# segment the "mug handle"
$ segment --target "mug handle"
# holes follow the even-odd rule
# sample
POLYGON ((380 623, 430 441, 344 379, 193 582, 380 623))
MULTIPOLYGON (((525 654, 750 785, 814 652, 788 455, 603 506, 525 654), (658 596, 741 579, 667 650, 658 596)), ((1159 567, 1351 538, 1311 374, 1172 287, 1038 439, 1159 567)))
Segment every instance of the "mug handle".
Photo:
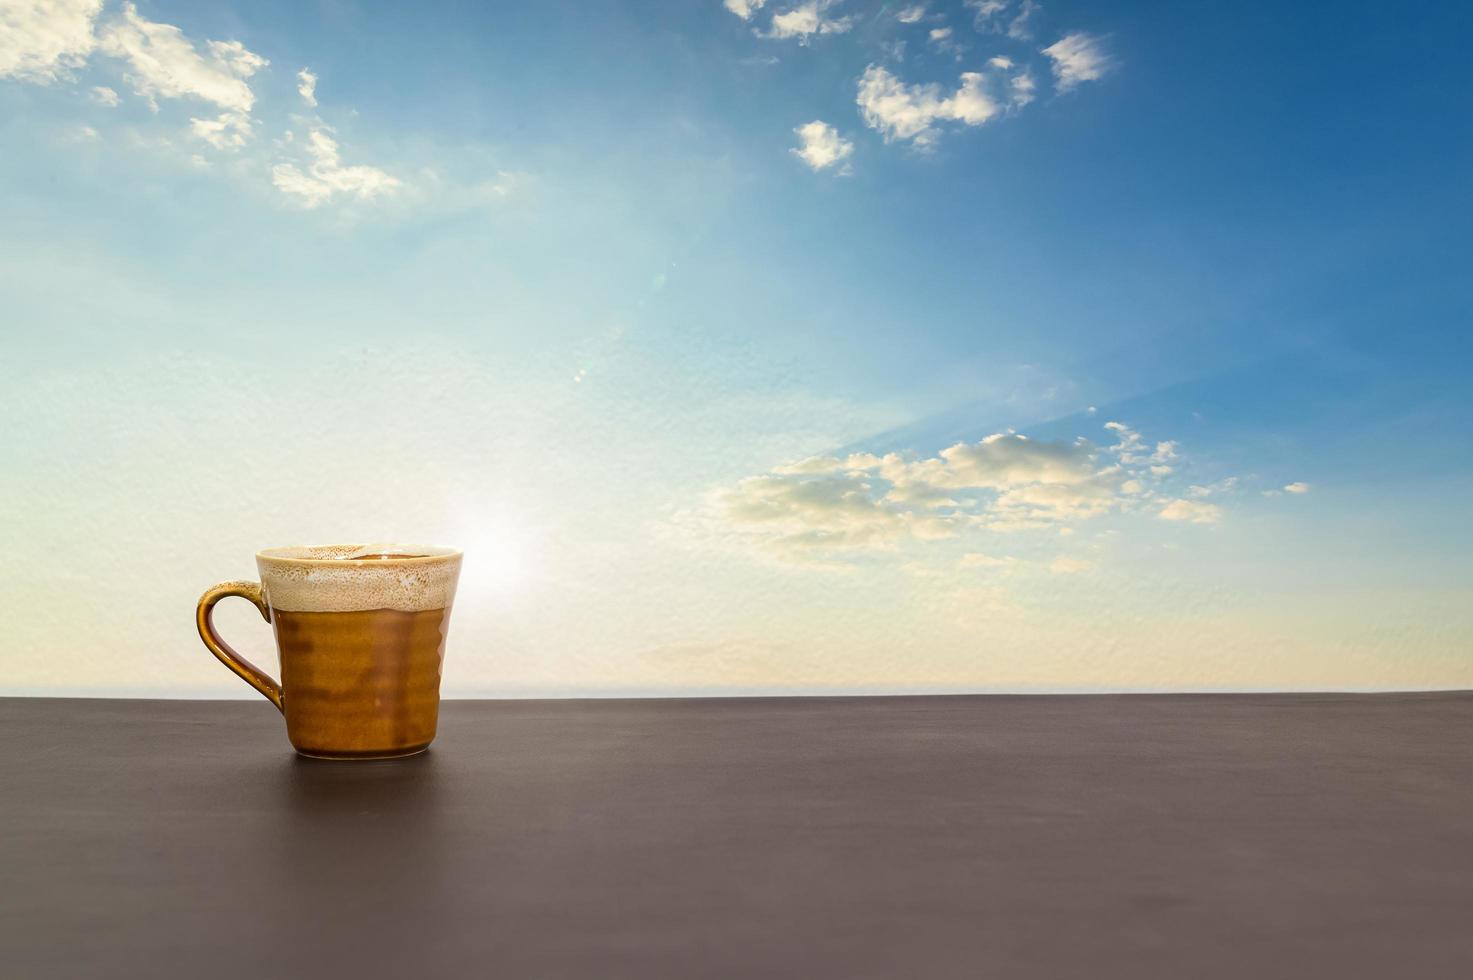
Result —
POLYGON ((215 632, 212 618, 214 606, 223 598, 236 596, 248 599, 258 608, 267 623, 271 622, 270 608, 263 598, 261 585, 255 582, 233 581, 215 585, 203 594, 197 605, 197 626, 201 639, 214 656, 284 712, 282 686, 264 672, 242 657, 215 632))

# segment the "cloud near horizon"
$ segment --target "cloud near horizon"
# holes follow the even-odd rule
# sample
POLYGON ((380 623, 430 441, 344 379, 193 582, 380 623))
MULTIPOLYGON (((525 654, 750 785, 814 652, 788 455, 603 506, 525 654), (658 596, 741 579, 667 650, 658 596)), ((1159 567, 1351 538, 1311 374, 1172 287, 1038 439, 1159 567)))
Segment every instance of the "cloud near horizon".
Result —
POLYGON ((975 443, 959 442, 928 458, 899 453, 809 457, 744 480, 719 496, 723 516, 735 528, 756 536, 766 548, 782 558, 801 559, 818 554, 895 549, 906 543, 949 540, 979 531, 1008 532, 1048 529, 1057 532, 1112 512, 1145 512, 1169 521, 1215 523, 1223 513, 1217 505, 1178 497, 1163 490, 1162 460, 1179 456, 1175 440, 1148 444, 1135 430, 1115 421, 1105 427, 1117 436, 1117 443, 1101 448, 1081 437, 1072 441, 1037 441, 1015 432, 995 433, 975 443))

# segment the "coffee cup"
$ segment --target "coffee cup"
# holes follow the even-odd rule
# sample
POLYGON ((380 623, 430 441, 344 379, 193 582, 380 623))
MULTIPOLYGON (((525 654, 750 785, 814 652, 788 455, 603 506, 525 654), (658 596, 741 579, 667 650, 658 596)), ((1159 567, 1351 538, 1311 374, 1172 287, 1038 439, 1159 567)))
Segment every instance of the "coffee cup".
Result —
POLYGON ((440 678, 450 614, 462 558, 460 551, 439 547, 375 544, 269 548, 256 554, 260 582, 225 581, 205 592, 197 606, 197 627, 205 646, 222 662, 284 713, 289 741, 301 755, 335 760, 392 758, 422 753, 434 739, 437 728, 440 678), (215 632, 212 610, 221 599, 233 596, 249 599, 274 628, 282 675, 279 683, 240 655, 215 632))

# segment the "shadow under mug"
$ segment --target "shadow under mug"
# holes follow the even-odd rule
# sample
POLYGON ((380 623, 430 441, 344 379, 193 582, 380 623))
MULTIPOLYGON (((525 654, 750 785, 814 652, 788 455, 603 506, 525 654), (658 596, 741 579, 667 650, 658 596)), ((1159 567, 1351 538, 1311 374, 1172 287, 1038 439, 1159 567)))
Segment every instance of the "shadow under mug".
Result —
POLYGON ((331 759, 383 759, 424 752, 436 735, 444 647, 462 555, 455 549, 399 545, 338 545, 265 549, 255 556, 261 582, 227 581, 206 591, 197 605, 197 627, 207 649, 283 712, 290 742, 301 755, 331 759), (214 631, 213 606, 229 595, 247 598, 274 625, 282 679, 278 682, 238 654, 214 631))

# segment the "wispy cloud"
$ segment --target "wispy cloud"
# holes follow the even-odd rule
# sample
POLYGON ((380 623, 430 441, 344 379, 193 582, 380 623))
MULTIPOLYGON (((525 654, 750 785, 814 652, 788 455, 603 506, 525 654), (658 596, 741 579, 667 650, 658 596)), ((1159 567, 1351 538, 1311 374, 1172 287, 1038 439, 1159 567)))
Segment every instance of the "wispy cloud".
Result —
POLYGON ((759 528, 770 533, 774 550, 789 556, 815 550, 841 550, 867 546, 884 546, 917 532, 916 521, 945 537, 949 531, 936 521, 884 500, 873 482, 860 473, 827 473, 808 477, 785 476, 775 474, 747 479, 723 499, 726 516, 736 524, 759 528))
POLYGON ((82 66, 95 47, 94 23, 102 8, 102 0, 5 0, 0 6, 0 77, 12 77, 43 84, 70 77, 74 69, 82 66))
POLYGON ((854 149, 852 142, 844 139, 833 126, 819 120, 815 120, 794 129, 800 140, 800 146, 791 151, 813 170, 818 171, 837 167, 839 173, 846 173, 848 169, 847 161, 854 149))
POLYGON ((839 0, 810 0, 781 13, 774 14, 768 30, 763 36, 776 39, 796 39, 802 44, 807 44, 811 38, 817 35, 839 34, 848 32, 853 27, 853 17, 830 17, 826 12, 838 4, 839 0))
POLYGON ((250 51, 239 41, 209 41, 206 45, 209 54, 201 54, 177 26, 145 20, 132 3, 124 3, 120 18, 109 23, 101 35, 99 47, 102 52, 125 61, 129 66, 123 77, 137 94, 155 103, 158 98, 181 99, 189 98, 211 103, 228 112, 244 114, 251 110, 255 101, 254 93, 245 80, 267 65, 266 59, 250 51))
MULTIPOLYGON (((1294 482, 1286 485, 1281 488, 1272 488, 1262 491, 1262 496, 1271 498, 1280 497, 1287 493, 1289 494, 1300 495, 1310 492, 1311 487, 1308 483, 1300 482, 1294 482)), ((1193 490, 1200 489, 1194 487, 1193 490)))
POLYGON ((1231 491, 1236 488, 1239 481, 1237 477, 1229 477, 1208 485, 1192 485, 1188 487, 1185 496, 1195 499, 1201 499, 1231 491))
POLYGON ((1031 103, 1035 97, 1036 84, 1031 74, 1026 70, 1013 75, 1009 80, 1009 100, 1012 107, 1019 110, 1031 103))
POLYGON ((99 37, 99 51, 127 62, 123 79, 156 110, 159 98, 196 100, 213 104, 221 111, 213 118, 191 118, 191 133, 218 149, 236 149, 246 144, 253 136, 253 121, 249 115, 256 97, 246 80, 270 63, 266 59, 249 50, 239 41, 208 41, 203 55, 177 26, 150 21, 140 15, 132 3, 124 3, 120 17, 110 22, 99 37))
POLYGON ((305 104, 311 107, 316 107, 318 103, 315 92, 318 76, 305 67, 297 73, 299 95, 305 104))
POLYGON ((1008 0, 966 0, 966 6, 972 10, 974 15, 974 24, 979 31, 995 31, 1001 29, 1000 24, 1002 16, 1007 10, 1009 6, 1008 0))
POLYGON ((1033 23, 1043 6, 1033 0, 1023 0, 1016 15, 1009 21, 1006 34, 1011 38, 1018 40, 1030 40, 1033 36, 1033 23))
POLYGON ((1051 60, 1057 91, 1062 94, 1085 82, 1099 80, 1113 67, 1112 61, 1103 48, 1100 40, 1092 35, 1078 32, 1069 34, 1041 51, 1051 60))
MULTIPOLYGON (((947 124, 974 128, 1002 115, 1018 112, 1037 100, 1039 76, 1047 63, 1060 93, 1100 77, 1114 65, 1095 36, 1072 32, 1041 51, 1031 44, 1044 6, 1037 0, 965 0, 973 15, 971 30, 990 37, 989 46, 1005 45, 1009 52, 988 57, 980 70, 961 72, 953 89, 943 81, 908 81, 884 65, 903 61, 907 43, 892 32, 854 31, 856 17, 835 13, 842 0, 807 0, 773 9, 763 0, 724 0, 724 7, 743 20, 752 21, 760 10, 772 11, 766 27, 753 27, 758 38, 795 39, 804 47, 818 35, 854 33, 854 45, 867 49, 871 62, 857 82, 856 101, 864 124, 882 135, 886 142, 903 142, 924 150, 935 146, 947 124)), ((965 24, 951 24, 922 0, 899 7, 890 16, 901 25, 926 24, 925 40, 932 49, 964 60, 975 41, 965 24)))
MULTIPOLYGON (((124 2, 113 16, 100 20, 102 0, 0 0, 0 75, 43 85, 68 79, 96 53, 121 68, 121 81, 159 114, 162 101, 203 104, 217 111, 188 118, 188 134, 218 151, 239 152, 252 143, 259 122, 253 115, 258 99, 250 80, 269 65, 269 60, 237 40, 194 41, 177 26, 147 19, 132 2, 124 2)), ((271 163, 266 147, 247 160, 256 174, 269 171, 272 184, 288 197, 312 209, 337 198, 363 200, 382 196, 401 187, 401 180, 376 166, 345 164, 332 127, 314 115, 305 121, 307 137, 299 141, 289 131, 275 145, 289 154, 271 163)), ((308 107, 317 108, 317 75, 306 67, 296 73, 297 94, 308 107)), ((122 102, 116 88, 95 84, 86 91, 88 101, 107 109, 122 102)), ((78 128, 88 142, 103 138, 94 126, 78 128)), ((210 162, 198 154, 186 152, 192 165, 205 170, 210 162)), ((156 145, 178 148, 178 144, 166 139, 156 145)), ((504 193, 504 182, 496 182, 495 189, 504 193)))
POLYGON ((1197 500, 1183 499, 1170 500, 1158 511, 1158 516, 1164 520, 1202 524, 1213 524, 1221 520, 1223 510, 1217 505, 1197 500))
POLYGON ((744 20, 749 20, 755 12, 765 5, 766 0, 724 0, 724 5, 727 10, 744 20))
MULTIPOLYGON (((767 548, 783 557, 860 550, 892 550, 906 543, 947 540, 980 531, 1007 532, 1063 528, 1113 512, 1137 512, 1153 507, 1163 519, 1211 523, 1222 517, 1220 507, 1197 500, 1164 498, 1157 489, 1159 478, 1150 472, 1151 458, 1166 445, 1175 458, 1176 443, 1159 443, 1154 451, 1130 428, 1115 422, 1112 429, 1122 440, 1102 449, 1082 438, 1071 441, 1037 441, 1012 432, 994 434, 974 443, 958 443, 932 456, 852 454, 846 457, 822 456, 798 460, 746 480, 720 496, 721 508, 731 525, 759 536, 767 548)), ((991 564, 986 556, 963 561, 970 568, 991 564)))
POLYGON ((213 118, 191 118, 191 131, 193 135, 220 150, 234 149, 246 145, 253 135, 250 117, 240 113, 224 112, 213 118))
POLYGON ((953 28, 946 26, 932 29, 928 32, 928 42, 937 50, 941 52, 955 55, 959 61, 967 49, 967 46, 959 41, 953 28))
POLYGON ((958 122, 966 126, 980 126, 1001 112, 1000 104, 984 90, 986 79, 978 72, 962 72, 957 89, 946 95, 936 83, 908 85, 883 66, 870 65, 859 80, 856 100, 866 125, 882 134, 887 142, 907 140, 920 147, 932 146, 940 136, 939 122, 958 122))
POLYGON ((400 181, 379 168, 365 165, 345 166, 341 161, 338 145, 325 126, 310 130, 306 140, 304 167, 291 162, 278 164, 272 168, 272 182, 282 192, 297 199, 308 208, 314 208, 338 196, 366 199, 391 192, 400 186, 400 181))
POLYGON ((925 3, 917 3, 899 10, 895 16, 897 21, 906 24, 913 24, 918 22, 925 17, 927 8, 925 3))

